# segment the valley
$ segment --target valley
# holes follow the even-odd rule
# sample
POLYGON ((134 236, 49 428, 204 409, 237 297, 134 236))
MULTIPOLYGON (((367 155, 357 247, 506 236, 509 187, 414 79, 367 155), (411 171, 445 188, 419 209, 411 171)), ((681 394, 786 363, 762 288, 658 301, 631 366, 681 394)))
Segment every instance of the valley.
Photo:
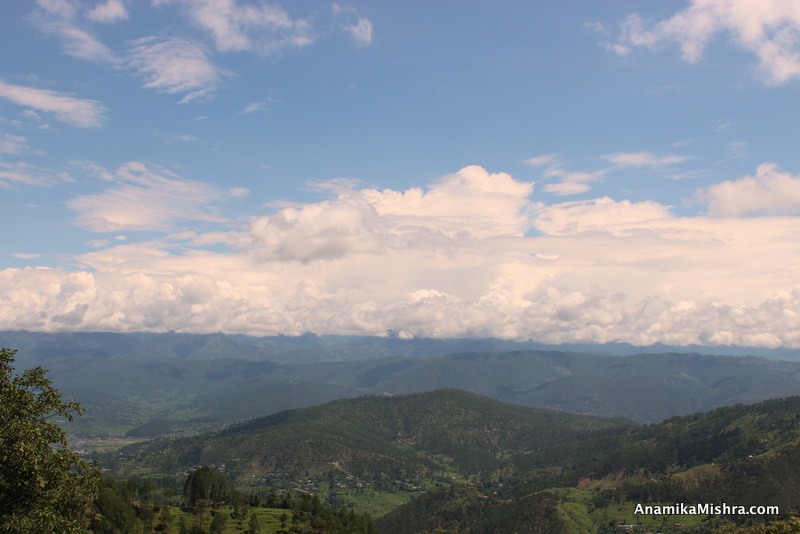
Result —
MULTIPOLYGON (((271 340, 289 346, 272 352, 229 336, 58 334, 1 333, 0 344, 27 340, 27 353, 20 352, 20 366, 44 365, 65 396, 81 401, 87 413, 64 426, 74 450, 99 461, 106 476, 174 489, 176 498, 185 479, 204 466, 228 478, 242 495, 257 495, 273 504, 290 496, 312 496, 331 509, 370 515, 377 530, 384 533, 461 532, 621 532, 620 525, 661 532, 722 532, 731 525, 786 521, 799 513, 800 464, 800 363, 756 357, 672 353, 618 356, 506 346, 502 351, 489 340, 476 343, 478 349, 437 355, 397 340, 335 339, 271 340), (727 503, 742 506, 777 506, 780 512, 762 516, 637 515, 636 505, 672 505, 676 503, 727 503), (302 354, 295 363, 289 355, 302 354)), ((280 512, 270 512, 276 531, 280 512)), ((429 349, 448 345, 438 340, 429 349)), ((452 342, 468 350, 466 341, 452 342)))

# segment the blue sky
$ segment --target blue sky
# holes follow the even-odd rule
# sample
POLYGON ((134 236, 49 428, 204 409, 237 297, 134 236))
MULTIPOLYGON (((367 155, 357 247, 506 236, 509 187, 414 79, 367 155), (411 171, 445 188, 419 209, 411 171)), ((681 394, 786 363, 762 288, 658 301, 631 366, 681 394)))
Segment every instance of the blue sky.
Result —
POLYGON ((303 332, 379 335, 391 330, 403 336, 488 336, 546 341, 800 346, 800 246, 800 155, 799 151, 800 1, 737 0, 662 2, 264 2, 240 0, 75 1, 44 0, 0 5, 0 195, 4 232, 0 269, 0 329, 217 332, 295 335, 303 332))

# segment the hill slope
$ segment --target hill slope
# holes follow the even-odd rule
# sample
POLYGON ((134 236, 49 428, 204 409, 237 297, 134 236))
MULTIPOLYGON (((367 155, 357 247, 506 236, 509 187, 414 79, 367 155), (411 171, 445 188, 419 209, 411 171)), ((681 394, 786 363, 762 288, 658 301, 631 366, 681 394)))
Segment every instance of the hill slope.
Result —
MULTIPOLYGON (((401 533, 444 528, 490 532, 593 532, 610 521, 634 521, 666 532, 662 518, 634 516, 635 503, 726 503, 737 506, 764 505, 779 506, 782 514, 790 514, 800 498, 800 397, 719 408, 707 413, 672 418, 655 425, 637 426, 627 422, 510 405, 459 390, 439 390, 428 393, 391 397, 359 397, 276 414, 204 436, 152 443, 123 449, 123 457, 104 461, 118 477, 146 473, 183 473, 199 464, 212 464, 224 469, 238 484, 252 488, 313 492, 337 506, 350 504, 385 516, 377 523, 384 533, 401 533)), ((717 522, 678 516, 670 521, 691 524, 707 533, 717 522)), ((777 515, 755 517, 760 521, 777 515)))
POLYGON ((371 396, 333 401, 323 405, 277 413, 210 434, 125 449, 126 461, 111 463, 119 473, 152 470, 162 472, 191 467, 200 464, 228 464, 228 470, 234 478, 264 477, 266 473, 278 471, 291 474, 341 471, 364 478, 380 477, 399 469, 386 466, 399 465, 403 471, 418 478, 433 473, 452 473, 461 476, 489 476, 505 466, 510 457, 560 448, 602 429, 629 427, 632 423, 511 405, 460 390, 439 390, 434 392, 401 396, 371 396))

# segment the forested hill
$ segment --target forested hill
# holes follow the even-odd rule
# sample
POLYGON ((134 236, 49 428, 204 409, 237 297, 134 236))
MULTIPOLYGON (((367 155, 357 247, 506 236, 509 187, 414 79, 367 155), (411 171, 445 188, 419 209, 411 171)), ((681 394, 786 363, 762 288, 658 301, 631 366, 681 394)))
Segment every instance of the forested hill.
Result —
POLYGON ((633 422, 510 405, 460 390, 439 390, 434 392, 399 396, 371 396, 333 401, 322 405, 277 413, 214 433, 166 442, 162 441, 130 447, 121 451, 125 459, 108 461, 114 472, 122 476, 148 471, 170 472, 202 464, 225 464, 234 480, 258 479, 276 471, 293 476, 342 472, 378 483, 382 481, 392 484, 396 477, 416 479, 486 476, 507 466, 511 458, 536 452, 541 458, 556 455, 568 444, 586 440, 600 431, 630 428, 633 422))
POLYGON ((503 480, 503 484, 487 484, 477 488, 461 487, 422 495, 379 520, 377 524, 384 534, 398 534, 436 528, 493 532, 620 532, 618 525, 634 525, 633 531, 656 531, 664 533, 762 533, 797 532, 798 523, 784 524, 768 531, 757 524, 797 516, 800 499, 800 397, 793 397, 748 405, 725 407, 703 414, 673 418, 660 424, 637 427, 613 438, 608 434, 592 438, 575 449, 564 451, 563 460, 555 463, 566 468, 543 477, 520 471, 503 480), (752 506, 777 507, 778 511, 761 512, 754 515, 740 514, 652 515, 635 513, 636 505, 672 505, 676 503, 688 505, 715 503, 748 508, 752 506), (732 523, 756 525, 736 529, 732 523), (485 494, 496 496, 487 502, 485 494))
MULTIPOLYGON (((720 408, 707 413, 672 418, 655 425, 638 426, 630 422, 514 406, 463 391, 443 390, 400 396, 369 396, 275 414, 208 435, 129 447, 103 463, 116 475, 185 473, 199 465, 216 465, 243 487, 263 491, 300 489, 317 494, 334 506, 351 506, 384 516, 377 523, 382 532, 420 532, 440 528, 491 532, 499 525, 522 532, 594 532, 609 521, 648 522, 651 518, 631 517, 635 503, 723 502, 739 506, 778 505, 782 514, 791 514, 800 496, 800 397, 720 408)), ((698 517, 673 520, 694 522, 698 532, 709 532, 720 523, 698 517)))

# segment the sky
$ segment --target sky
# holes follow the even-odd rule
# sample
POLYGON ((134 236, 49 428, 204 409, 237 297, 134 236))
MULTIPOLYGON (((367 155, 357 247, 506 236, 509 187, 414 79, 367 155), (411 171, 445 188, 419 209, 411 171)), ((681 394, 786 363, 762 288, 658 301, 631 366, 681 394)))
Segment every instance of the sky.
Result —
POLYGON ((800 348, 800 0, 582 1, 453 1, 354 2, 227 0, 42 0, 0 3, 0 330, 225 333, 257 335, 337 334, 412 337, 489 337, 546 342, 622 342, 800 348))

